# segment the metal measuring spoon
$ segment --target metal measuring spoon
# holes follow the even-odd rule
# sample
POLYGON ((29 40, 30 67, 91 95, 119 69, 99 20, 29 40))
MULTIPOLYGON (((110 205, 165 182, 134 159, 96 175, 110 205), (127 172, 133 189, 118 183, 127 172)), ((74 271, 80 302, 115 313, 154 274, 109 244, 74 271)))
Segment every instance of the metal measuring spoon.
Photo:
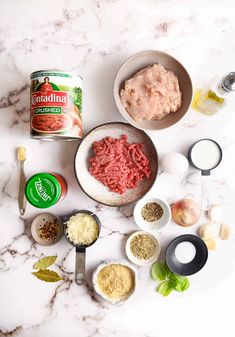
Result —
POLYGON ((62 218, 64 226, 64 231, 65 237, 70 244, 75 247, 76 251, 75 273, 75 281, 78 285, 82 285, 84 284, 85 276, 85 268, 86 252, 86 248, 87 248, 94 244, 97 240, 99 236, 101 224, 99 219, 93 212, 86 210, 76 210, 69 215, 67 216, 63 216, 62 218), (93 242, 88 245, 84 245, 76 244, 70 240, 67 234, 67 222, 70 218, 72 216, 77 214, 79 213, 84 213, 89 215, 93 217, 96 222, 98 226, 98 233, 97 237, 93 242))
POLYGON ((188 158, 191 165, 197 169, 201 171, 201 203, 202 209, 207 210, 210 205, 208 185, 208 177, 210 176, 211 170, 215 169, 220 163, 222 159, 222 150, 220 146, 217 142, 213 140, 208 138, 204 138, 199 140, 190 146, 188 153, 188 158))

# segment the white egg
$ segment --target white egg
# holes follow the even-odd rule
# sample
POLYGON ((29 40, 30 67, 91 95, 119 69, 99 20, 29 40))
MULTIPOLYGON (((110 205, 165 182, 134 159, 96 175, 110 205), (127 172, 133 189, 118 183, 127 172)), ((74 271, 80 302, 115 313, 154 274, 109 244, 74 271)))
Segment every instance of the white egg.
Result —
POLYGON ((175 153, 171 152, 173 153, 168 153, 163 156, 160 161, 160 166, 162 170, 170 174, 177 175, 183 174, 188 168, 189 165, 188 162, 187 158, 183 155, 179 153, 175 153))

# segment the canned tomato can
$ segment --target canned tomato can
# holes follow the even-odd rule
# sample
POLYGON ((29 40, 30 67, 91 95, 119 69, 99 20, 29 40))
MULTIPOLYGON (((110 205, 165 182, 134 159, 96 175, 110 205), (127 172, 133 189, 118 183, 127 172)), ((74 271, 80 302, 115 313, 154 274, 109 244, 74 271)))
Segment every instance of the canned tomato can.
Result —
POLYGON ((30 204, 38 208, 46 208, 50 207, 54 205, 60 201, 63 200, 67 193, 68 187, 65 178, 61 175, 57 173, 51 172, 53 173, 39 173, 34 175, 27 181, 25 189, 25 194, 27 199, 30 204))
POLYGON ((30 102, 31 118, 31 137, 34 138, 44 140, 76 140, 82 138, 82 87, 83 82, 81 77, 72 74, 67 72, 54 70, 44 70, 33 72, 30 77, 31 81, 31 98, 30 102))

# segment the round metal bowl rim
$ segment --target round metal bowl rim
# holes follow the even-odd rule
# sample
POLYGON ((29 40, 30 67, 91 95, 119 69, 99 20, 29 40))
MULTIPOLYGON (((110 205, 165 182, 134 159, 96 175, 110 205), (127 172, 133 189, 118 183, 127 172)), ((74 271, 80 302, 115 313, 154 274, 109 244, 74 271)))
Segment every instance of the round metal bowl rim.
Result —
POLYGON ((98 216, 93 212, 89 210, 77 210, 73 212, 68 216, 70 217, 77 214, 78 213, 83 213, 94 216, 96 223, 97 221, 98 227, 98 235, 96 239, 89 245, 81 245, 75 244, 67 237, 66 232, 66 227, 67 227, 64 222, 62 222, 64 229, 64 235, 67 241, 68 242, 74 247, 80 247, 85 249, 90 247, 92 245, 98 240, 100 232, 101 226, 101 222, 98 216))

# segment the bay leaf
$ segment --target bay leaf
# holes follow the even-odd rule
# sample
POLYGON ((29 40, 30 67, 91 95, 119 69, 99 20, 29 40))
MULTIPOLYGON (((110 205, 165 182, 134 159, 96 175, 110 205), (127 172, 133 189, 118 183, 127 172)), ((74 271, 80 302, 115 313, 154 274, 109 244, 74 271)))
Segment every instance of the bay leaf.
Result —
POLYGON ((43 269, 45 270, 39 270, 32 273, 35 276, 40 280, 47 282, 57 282, 63 280, 63 278, 56 272, 52 270, 48 269, 43 269))
POLYGON ((47 268, 53 264, 54 264, 57 258, 57 256, 45 256, 33 265, 33 268, 39 270, 43 270, 47 268))
POLYGON ((32 274, 36 276, 39 279, 46 282, 56 282, 64 279, 56 272, 51 270, 45 269, 43 270, 39 270, 36 272, 32 272, 32 274))

